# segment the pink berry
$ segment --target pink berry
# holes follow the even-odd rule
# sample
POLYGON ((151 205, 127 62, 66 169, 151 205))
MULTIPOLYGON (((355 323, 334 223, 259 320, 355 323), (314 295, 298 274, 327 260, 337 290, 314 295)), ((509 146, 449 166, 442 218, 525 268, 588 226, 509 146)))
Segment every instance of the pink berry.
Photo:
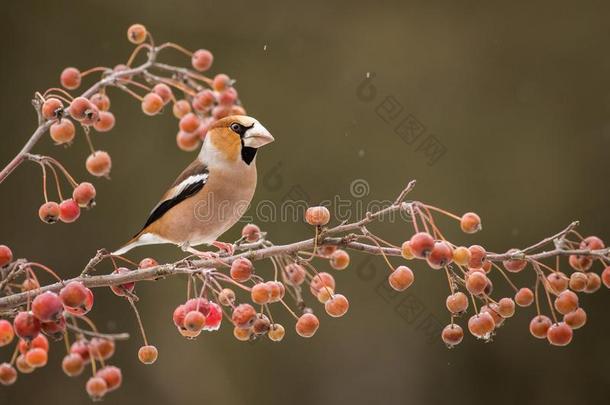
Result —
POLYGON ((423 259, 431 252, 435 245, 435 241, 429 233, 425 232, 420 232, 413 235, 410 240, 409 244, 411 251, 415 257, 423 259))
POLYGON ((98 177, 107 176, 109 175, 111 169, 112 163, 110 156, 107 152, 103 151, 95 151, 87 158, 86 163, 86 167, 88 172, 94 176, 98 177))
POLYGON ((152 116, 158 114, 162 109, 164 105, 163 99, 158 94, 154 93, 149 93, 144 96, 141 105, 142 110, 146 115, 152 116))
POLYGON ((50 135, 52 139, 57 145, 71 143, 75 136, 75 129, 74 125, 71 120, 67 118, 63 118, 62 120, 53 123, 50 128, 50 135))
POLYGON ((193 68, 197 70, 202 72, 208 70, 211 66, 213 62, 213 56, 211 52, 205 49, 199 49, 193 53, 192 58, 192 64, 193 68))
POLYGON ((115 125, 115 119, 114 114, 108 111, 100 111, 97 121, 93 123, 94 129, 99 132, 107 132, 113 129, 115 125))
POLYGON ((78 204, 72 199, 68 199, 63 201, 59 204, 60 213, 59 214, 59 218, 62 222, 67 223, 71 223, 75 221, 79 218, 80 214, 80 208, 78 204))
POLYGON ((160 96, 163 101, 164 104, 166 104, 171 100, 173 96, 172 91, 169 86, 163 83, 158 83, 153 87, 152 92, 160 96))
MULTIPOLYGON (((122 284, 109 286, 115 295, 120 296, 130 296, 135 288, 135 282, 130 282, 122 284)), ((130 270, 124 267, 119 267, 111 273, 114 274, 127 274, 131 272, 130 270)))
POLYGON ((33 301, 31 307, 33 315, 42 322, 51 322, 59 320, 64 308, 61 300, 57 294, 53 292, 48 291, 35 297, 33 301))
POLYGON ((90 207, 93 205, 96 194, 96 189, 91 183, 87 182, 83 182, 78 185, 74 190, 72 196, 74 201, 81 207, 90 207))
POLYGON ((24 311, 18 313, 14 319, 13 324, 14 330, 16 335, 21 338, 27 340, 31 340, 35 338, 39 334, 40 330, 40 322, 37 317, 36 318, 32 312, 22 312, 24 311))
POLYGON ((547 334, 547 338, 550 343, 555 346, 566 346, 571 342, 573 335, 572 329, 564 322, 560 322, 552 325, 548 330, 547 334))
POLYGON ((5 346, 11 343, 14 338, 14 331, 13 327, 10 322, 4 319, 0 319, 0 347, 5 346))
POLYGON ((48 120, 60 118, 62 114, 63 108, 63 103, 59 99, 55 98, 50 98, 45 100, 42 106, 41 111, 43 117, 48 120))
POLYGON ((40 206, 38 213, 41 220, 47 224, 51 224, 55 223, 59 220, 60 212, 60 206, 55 202, 47 202, 40 206))
POLYGON ((72 90, 76 89, 80 86, 81 82, 81 74, 79 70, 73 67, 68 67, 63 70, 60 76, 60 81, 62 86, 67 89, 72 90))
POLYGON ((0 267, 3 267, 13 261, 13 254, 10 248, 5 245, 0 245, 0 267))

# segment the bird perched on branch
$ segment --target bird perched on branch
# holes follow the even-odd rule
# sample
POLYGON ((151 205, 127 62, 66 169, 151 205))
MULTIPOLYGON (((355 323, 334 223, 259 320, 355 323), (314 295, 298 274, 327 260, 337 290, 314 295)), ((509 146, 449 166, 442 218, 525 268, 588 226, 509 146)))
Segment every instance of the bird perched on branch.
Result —
POLYGON ((192 246, 208 244, 233 253, 233 245, 217 241, 218 237, 233 226, 242 216, 250 203, 255 190, 257 179, 255 159, 258 148, 274 141, 273 137, 256 119, 246 116, 230 116, 219 120, 209 128, 198 157, 182 172, 166 192, 150 214, 142 229, 126 244, 112 254, 121 255, 138 246, 153 244, 170 243, 180 246, 183 250, 202 256, 210 257, 210 253, 197 251, 192 246))

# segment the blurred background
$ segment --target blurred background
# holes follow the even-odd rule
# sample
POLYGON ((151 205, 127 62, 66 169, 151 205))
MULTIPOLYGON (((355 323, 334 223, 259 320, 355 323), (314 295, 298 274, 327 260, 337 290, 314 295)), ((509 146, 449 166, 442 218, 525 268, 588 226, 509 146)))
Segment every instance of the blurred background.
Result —
MULTIPOLYGON (((30 102, 34 91, 56 86, 62 68, 73 65, 82 69, 125 62, 132 48, 124 33, 132 22, 145 23, 158 42, 173 41, 191 49, 209 48, 216 58, 210 73, 224 72, 237 79, 237 88, 249 114, 258 118, 277 139, 258 155, 259 185, 255 200, 281 201, 296 192, 313 203, 339 196, 354 200, 349 185, 358 178, 370 187, 359 201, 393 199, 411 178, 419 181, 412 197, 457 212, 476 211, 483 217, 484 231, 475 235, 461 235, 453 222, 442 222, 447 235, 457 244, 482 243, 492 252, 527 246, 579 219, 582 233, 609 239, 610 67, 608 5, 600 1, 495 4, 413 1, 376 2, 220 1, 25 1, 3 3, 0 111, 2 126, 0 161, 3 166, 16 154, 37 124, 30 102)), ((331 319, 313 302, 322 324, 314 339, 297 338, 290 319, 280 308, 275 311, 289 331, 280 345, 265 339, 252 344, 236 342, 226 322, 219 331, 189 342, 179 336, 170 320, 174 307, 184 301, 185 279, 137 285, 142 315, 150 339, 161 351, 155 366, 142 366, 135 357, 141 342, 130 306, 109 291, 97 290, 93 316, 102 331, 130 331, 133 338, 119 345, 112 361, 123 369, 124 387, 106 397, 108 403, 312 404, 347 403, 483 404, 606 403, 610 380, 608 346, 610 293, 605 289, 580 299, 590 318, 567 348, 553 348, 529 335, 527 326, 535 309, 523 309, 501 328, 492 345, 467 336, 459 347, 448 351, 436 334, 449 320, 444 304, 448 284, 442 275, 415 264, 416 282, 406 294, 390 295, 383 281, 386 270, 381 259, 353 254, 350 270, 336 274, 338 290, 350 298, 351 309, 345 318, 331 319)), ((90 178, 83 165, 89 150, 82 134, 69 149, 55 147, 46 135, 34 151, 58 158, 78 179, 95 181, 98 205, 73 224, 48 226, 39 221, 36 211, 43 200, 39 166, 25 162, 0 187, 0 242, 12 247, 15 255, 47 264, 65 278, 76 276, 98 247, 117 248, 139 228, 165 188, 195 156, 175 147, 176 122, 170 113, 145 118, 137 101, 110 89, 117 125, 111 133, 93 135, 95 146, 112 153, 112 181, 90 178)), ((1 404, 88 402, 84 376, 72 380, 61 373, 62 343, 52 346, 50 366, 20 378, 15 386, 0 389, 1 404)), ((303 223, 262 223, 273 241, 282 243, 310 237, 311 232, 303 223)), ((180 250, 163 246, 138 249, 127 255, 135 260, 151 255, 161 261, 177 260, 180 250)), ((411 235, 406 224, 384 223, 373 229, 397 244, 411 235)), ((189 61, 170 52, 166 61, 189 65, 189 61)), ((522 285, 532 284, 534 274, 527 272, 517 281, 522 285)), ((236 226, 224 239, 235 240, 240 230, 236 226)), ((510 292, 498 277, 495 291, 510 292)), ((259 263, 258 272, 271 271, 269 264, 259 263)), ((3 349, 1 361, 11 356, 3 349)))

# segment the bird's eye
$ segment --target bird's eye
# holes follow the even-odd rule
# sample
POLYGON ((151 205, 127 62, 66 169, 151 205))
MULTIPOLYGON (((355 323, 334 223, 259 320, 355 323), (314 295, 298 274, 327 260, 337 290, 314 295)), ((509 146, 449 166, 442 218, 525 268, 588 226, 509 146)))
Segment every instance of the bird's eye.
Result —
POLYGON ((232 123, 230 126, 231 130, 241 135, 241 134, 243 131, 243 127, 238 123, 232 123))

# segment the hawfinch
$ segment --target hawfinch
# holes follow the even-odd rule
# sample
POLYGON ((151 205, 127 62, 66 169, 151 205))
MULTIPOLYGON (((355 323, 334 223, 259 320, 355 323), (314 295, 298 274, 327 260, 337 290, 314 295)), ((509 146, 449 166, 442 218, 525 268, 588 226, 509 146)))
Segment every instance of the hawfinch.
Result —
POLYGON ((232 252, 232 245, 216 241, 218 237, 233 226, 242 216, 249 205, 254 194, 257 180, 255 158, 258 148, 274 141, 273 137, 256 119, 246 116, 229 116, 217 121, 209 128, 198 157, 181 173, 151 212, 142 229, 125 245, 112 254, 121 255, 135 247, 150 244, 170 243, 180 246, 183 250, 197 254, 203 254, 191 247, 206 243, 232 252))

